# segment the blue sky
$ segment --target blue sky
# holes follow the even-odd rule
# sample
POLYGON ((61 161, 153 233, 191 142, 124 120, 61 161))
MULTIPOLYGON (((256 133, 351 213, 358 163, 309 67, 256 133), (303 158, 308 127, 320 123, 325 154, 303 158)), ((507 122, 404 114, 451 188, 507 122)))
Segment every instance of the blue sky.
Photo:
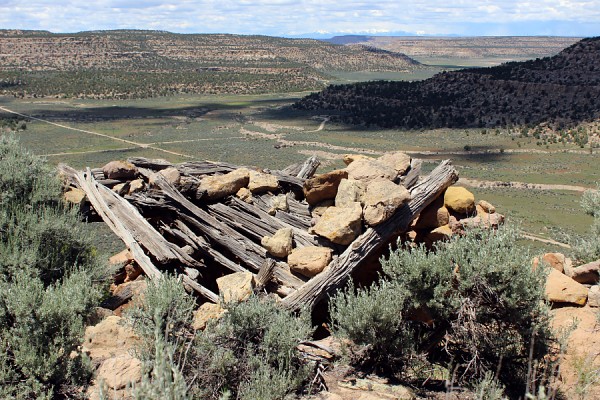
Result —
POLYGON ((320 33, 325 36, 332 34, 381 34, 402 32, 425 35, 539 35, 600 36, 600 1, 538 0, 534 1, 490 0, 467 1, 463 0, 430 1, 426 0, 380 0, 376 1, 358 0, 334 1, 326 0, 136 0, 0 0, 0 29, 40 29, 55 32, 72 32, 105 29, 153 29, 184 33, 227 33, 290 36, 311 33, 320 33))

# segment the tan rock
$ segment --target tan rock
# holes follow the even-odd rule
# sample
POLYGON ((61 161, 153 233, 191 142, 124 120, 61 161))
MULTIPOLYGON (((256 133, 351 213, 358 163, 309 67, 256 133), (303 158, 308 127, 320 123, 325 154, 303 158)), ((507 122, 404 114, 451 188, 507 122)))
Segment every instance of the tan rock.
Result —
POLYGON ((312 277, 320 273, 332 260, 332 249, 324 247, 308 246, 309 247, 298 248, 294 249, 288 257, 288 264, 291 270, 308 277, 312 277))
POLYGON ((122 323, 122 318, 117 316, 109 316, 96 325, 87 327, 85 331, 84 340, 82 346, 82 351, 88 354, 92 361, 96 362, 127 353, 130 350, 139 342, 139 338, 130 327, 126 326, 122 323))
POLYGON ((247 300, 252 295, 254 287, 254 281, 253 274, 249 272, 235 272, 221 277, 216 280, 220 295, 224 304, 235 302, 239 302, 247 300))
POLYGON ((449 214, 448 209, 444 207, 443 196, 440 196, 435 200, 422 211, 419 216, 414 227, 417 230, 427 230, 434 229, 441 226, 449 224, 449 214))
MULTIPOLYGON (((600 260, 598 260, 593 262, 582 265, 575 268, 571 268, 571 264, 569 262, 565 263, 565 273, 573 279, 578 282, 584 284, 597 284, 599 280, 600 260)), ((571 261, 568 258, 567 261, 571 261)))
POLYGON ((102 168, 105 176, 108 179, 127 180, 131 180, 136 178, 137 172, 137 168, 132 164, 128 162, 124 161, 111 161, 102 168))
POLYGON ((362 208, 359 202, 346 207, 329 207, 311 230, 318 235, 324 237, 337 244, 346 245, 351 243, 361 232, 362 218, 362 208))
POLYGON ((208 302, 203 304, 195 311, 193 320, 192 327, 197 330, 204 330, 211 319, 220 319, 227 311, 218 304, 208 302))
POLYGON ((496 210, 494 206, 490 203, 484 200, 480 200, 478 203, 478 207, 479 205, 483 211, 489 214, 492 214, 496 212, 496 210))
POLYGON ((373 158, 364 155, 358 154, 345 154, 343 157, 343 162, 347 165, 348 165, 355 161, 360 160, 373 160, 373 158))
POLYGON ((398 176, 403 175, 407 171, 410 166, 411 161, 411 157, 405 153, 399 152, 392 152, 384 154, 377 160, 382 163, 395 169, 398 176))
POLYGON ((278 179, 274 175, 258 172, 259 171, 250 170, 249 174, 249 178, 248 189, 253 193, 261 193, 269 191, 274 191, 278 189, 279 185, 278 179))
POLYGON ((84 201, 86 197, 86 196, 85 192, 81 189, 77 188, 71 188, 63 194, 64 201, 70 204, 77 205, 81 205, 84 201))
POLYGON ((594 285, 592 286, 591 286, 588 292, 588 302, 587 304, 591 307, 600 307, 600 286, 598 285, 594 285))
POLYGON ((360 159, 353 162, 345 168, 348 172, 348 178, 367 182, 367 183, 378 178, 382 178, 390 180, 394 180, 398 174, 395 169, 376 160, 370 159, 360 159))
POLYGON ((128 249, 125 249, 120 252, 116 254, 109 258, 109 264, 111 265, 115 265, 126 264, 133 261, 133 257, 131 253, 128 249))
POLYGON ((268 212, 271 215, 275 215, 278 210, 281 211, 288 212, 289 210, 289 206, 288 199, 286 195, 287 194, 281 194, 276 196, 272 197, 271 202, 271 206, 268 212))
POLYGON ((323 215, 328 208, 333 206, 335 205, 335 201, 331 199, 329 199, 321 202, 313 206, 311 210, 311 214, 314 216, 318 216, 319 217, 323 215))
POLYGON ((202 179, 198 188, 196 197, 199 199, 201 198, 205 198, 209 200, 217 200, 227 196, 236 194, 240 188, 247 186, 249 181, 249 170, 244 167, 223 175, 213 176, 206 177, 202 179))
POLYGON ((475 209, 474 195, 469 191, 463 187, 451 186, 446 191, 444 195, 444 204, 448 209, 456 212, 460 214, 466 214, 473 213, 475 209))
POLYGON ((442 241, 447 240, 451 238, 453 234, 452 229, 448 225, 444 225, 433 230, 425 236, 425 244, 430 245, 438 241, 442 241))
POLYGON ((355 202, 359 202, 363 204, 365 192, 366 192, 366 186, 364 182, 352 179, 342 179, 339 185, 336 197, 335 198, 335 206, 339 207, 343 207, 355 202))
POLYGON ((399 207, 406 203, 410 200, 410 192, 404 186, 396 184, 389 180, 379 179, 368 183, 364 199, 365 206, 364 209, 364 217, 366 225, 375 226, 385 221, 391 217, 399 207))
POLYGON ((267 250, 272 256, 282 258, 287 257, 291 253, 293 244, 293 232, 291 228, 282 228, 277 231, 274 235, 270 237, 266 236, 262 238, 261 243, 263 247, 267 249, 267 250))
POLYGON ((133 262, 128 264, 125 267, 125 271, 126 275, 125 282, 131 282, 136 280, 139 276, 143 274, 143 269, 136 263, 133 262))
POLYGON ((107 383, 106 384, 110 390, 118 390, 123 389, 133 384, 141 381, 142 368, 142 364, 140 360, 127 354, 125 354, 112 358, 103 361, 96 374, 96 381, 107 383))
POLYGON ((141 179, 136 179, 130 182, 128 194, 132 194, 140 192, 144 190, 145 188, 145 182, 141 179))
POLYGON ((344 170, 335 170, 330 172, 318 175, 305 181, 303 187, 305 197, 308 204, 313 205, 328 199, 335 199, 340 181, 348 177, 348 172, 344 170))
POLYGON ((542 258, 548 265, 562 273, 564 273, 564 266, 566 262, 566 258, 564 254, 560 253, 545 253, 542 258))
POLYGON ((553 268, 551 268, 546 283, 546 295, 549 301, 560 303, 570 303, 582 306, 585 305, 588 294, 588 289, 584 286, 553 268))
POLYGON ((129 192, 130 185, 129 182, 126 182, 118 184, 114 186, 113 186, 111 190, 121 196, 123 196, 129 192))
POLYGON ((162 177, 171 185, 176 186, 180 184, 181 179, 181 175, 177 168, 173 167, 168 167, 152 174, 149 178, 149 184, 154 186, 158 177, 162 177))
POLYGON ((252 193, 248 188, 242 187, 237 191, 236 196, 237 197, 241 200, 249 204, 253 204, 253 200, 252 193))

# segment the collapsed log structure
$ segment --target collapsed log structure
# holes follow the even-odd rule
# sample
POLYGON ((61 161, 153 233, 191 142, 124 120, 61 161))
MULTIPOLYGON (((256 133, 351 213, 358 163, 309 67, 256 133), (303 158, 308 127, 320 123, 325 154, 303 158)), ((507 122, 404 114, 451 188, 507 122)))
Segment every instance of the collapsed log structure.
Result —
POLYGON ((77 171, 65 165, 58 168, 72 190, 83 191, 92 208, 123 241, 148 278, 157 279, 167 272, 179 275, 185 287, 212 302, 219 302, 218 279, 236 273, 251 274, 254 287, 277 295, 285 307, 291 310, 314 306, 344 284, 366 260, 415 226, 415 219, 459 178, 450 161, 441 162, 428 176, 420 177, 421 162, 398 152, 375 160, 361 156, 349 157, 345 169, 314 175, 320 162, 314 157, 280 171, 271 171, 206 161, 172 164, 164 160, 131 158, 124 162, 112 162, 101 168, 77 171), (314 264, 322 265, 314 271, 314 264))

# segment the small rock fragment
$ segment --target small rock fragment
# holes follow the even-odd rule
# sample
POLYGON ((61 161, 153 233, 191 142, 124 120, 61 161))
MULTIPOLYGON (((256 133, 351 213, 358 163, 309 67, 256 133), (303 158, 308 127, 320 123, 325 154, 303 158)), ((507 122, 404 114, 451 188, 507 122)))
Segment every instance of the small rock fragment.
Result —
POLYGON ((266 236, 262 238, 261 243, 263 247, 267 249, 267 250, 272 256, 282 258, 287 257, 291 253, 293 244, 293 232, 291 228, 282 228, 277 231, 274 235, 270 237, 266 236))
POLYGON ((306 247, 294 249, 288 257, 288 264, 291 270, 308 277, 312 277, 320 273, 332 260, 332 249, 324 247, 308 246, 306 247))
POLYGON ((223 304, 227 304, 233 302, 239 302, 247 300, 252 295, 254 287, 254 278, 251 272, 242 271, 229 274, 219 278, 216 280, 220 295, 223 300, 223 304))

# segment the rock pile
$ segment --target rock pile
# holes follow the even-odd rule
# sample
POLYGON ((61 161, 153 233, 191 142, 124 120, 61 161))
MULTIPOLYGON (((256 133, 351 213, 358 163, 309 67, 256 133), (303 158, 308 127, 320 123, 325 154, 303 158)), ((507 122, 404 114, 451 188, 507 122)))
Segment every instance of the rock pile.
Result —
POLYGON ((574 267, 572 260, 561 253, 547 253, 543 255, 541 260, 536 257, 533 261, 533 267, 536 268, 542 263, 551 267, 546 284, 546 294, 549 301, 562 305, 567 304, 579 306, 589 305, 591 307, 600 307, 600 260, 574 267))
MULTIPOLYGON (((59 167, 68 185, 66 199, 100 216, 128 247, 121 279, 124 285, 131 285, 142 274, 151 279, 159 277, 166 271, 176 271, 186 287, 213 303, 244 300, 253 290, 265 290, 279 297, 288 308, 311 306, 342 284, 355 270, 368 266, 367 260, 388 244, 402 238, 430 244, 458 234, 470 227, 497 227, 504 219, 489 203, 482 201, 476 204, 473 195, 464 188, 449 187, 459 178, 449 162, 443 162, 428 176, 420 177, 421 162, 397 151, 375 159, 363 156, 346 156, 346 168, 315 175, 319 162, 313 158, 278 172, 205 161, 172 164, 166 161, 137 158, 111 162, 101 168, 76 171, 64 165, 59 167)), ((134 291, 120 289, 106 303, 114 310, 127 301, 134 291)), ((213 310, 205 314, 220 314, 213 310)))

